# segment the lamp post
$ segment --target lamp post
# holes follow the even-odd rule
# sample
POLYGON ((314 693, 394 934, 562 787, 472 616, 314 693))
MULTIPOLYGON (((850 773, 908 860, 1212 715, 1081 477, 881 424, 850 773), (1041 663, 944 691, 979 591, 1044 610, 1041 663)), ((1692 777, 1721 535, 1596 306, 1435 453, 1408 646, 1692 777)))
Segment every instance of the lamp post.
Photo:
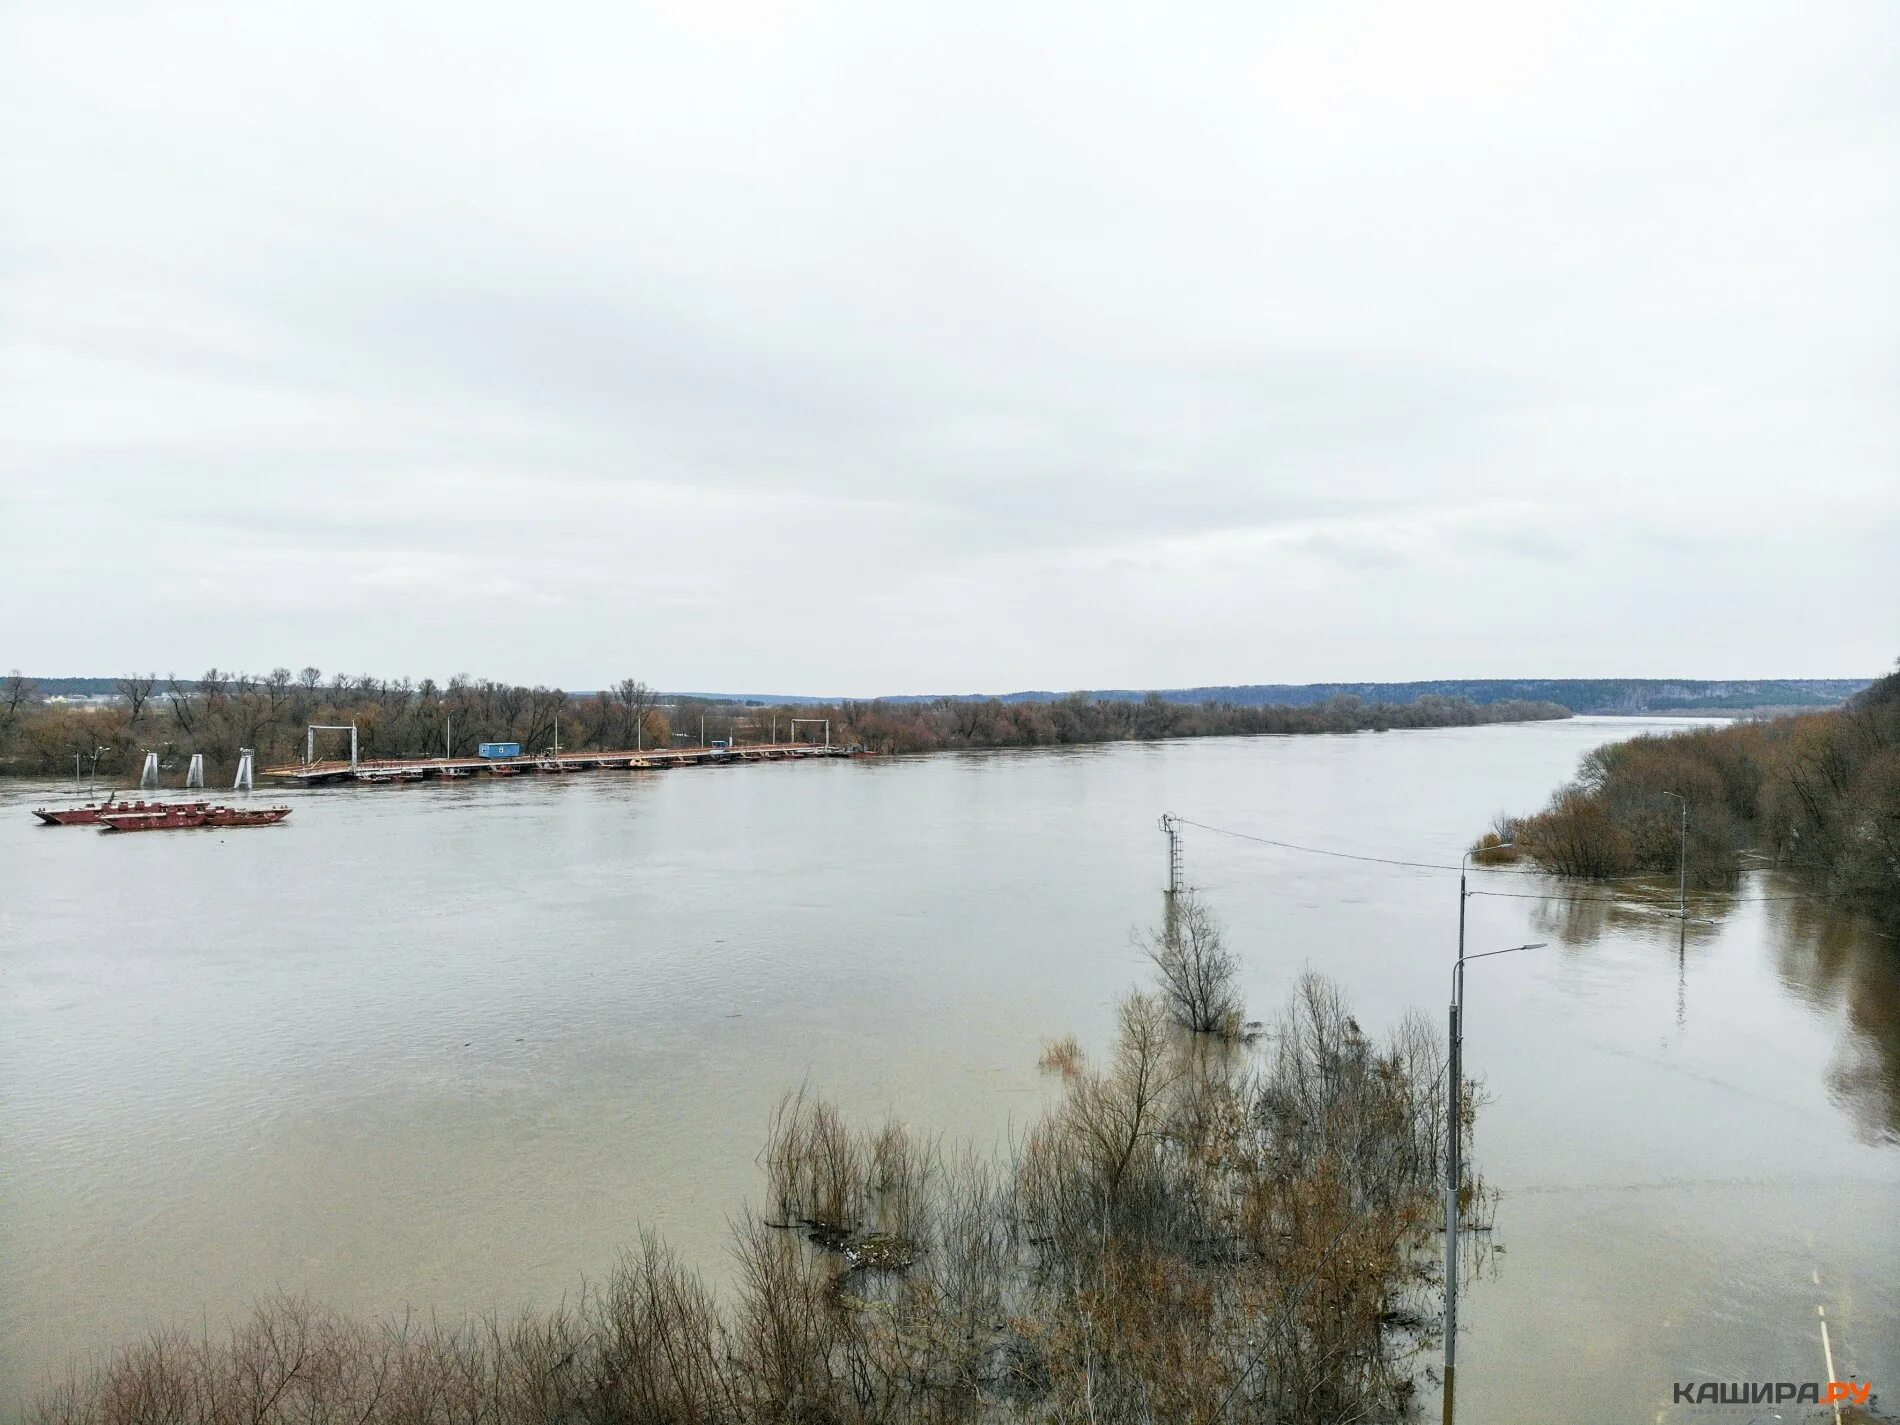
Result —
POLYGON ((1686 861, 1687 805, 1686 798, 1680 793, 1664 790, 1660 794, 1677 800, 1680 807, 1679 874, 1679 917, 1686 926, 1686 861))
POLYGON ((1455 967, 1450 1016, 1449 1074, 1450 1078, 1446 1200, 1446 1254, 1445 1373, 1443 1411, 1444 1425, 1452 1425, 1457 1321, 1457 1277, 1460 1206, 1462 1087, 1462 1032, 1464 968, 1466 961, 1546 947, 1549 942, 1536 942, 1465 956, 1461 951, 1455 967))
POLYGON ((1509 850, 1516 846, 1514 839, 1490 847, 1466 849, 1460 864, 1458 947, 1448 1031, 1449 1121, 1447 1127, 1446 1169, 1445 1370, 1442 1417, 1446 1425, 1452 1421, 1456 1355, 1460 1163, 1462 1103, 1462 1009, 1464 965, 1468 957, 1472 959, 1542 947, 1542 942, 1467 957, 1465 950, 1466 904, 1469 898, 1468 865, 1474 850, 1509 850))

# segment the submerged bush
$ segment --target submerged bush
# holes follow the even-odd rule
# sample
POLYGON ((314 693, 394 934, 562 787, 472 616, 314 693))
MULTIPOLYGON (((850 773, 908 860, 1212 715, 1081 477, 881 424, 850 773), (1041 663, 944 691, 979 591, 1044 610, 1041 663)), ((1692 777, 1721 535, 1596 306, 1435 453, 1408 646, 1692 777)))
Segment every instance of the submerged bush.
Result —
POLYGON ((782 1102, 761 1155, 775 1211, 735 1228, 738 1282, 725 1303, 649 1234, 608 1278, 569 1307, 464 1325, 365 1324, 280 1298, 220 1338, 159 1334, 44 1396, 30 1418, 48 1425, 484 1422, 678 1422, 682 1425, 871 1425, 875 1422, 1378 1420, 1403 1414, 1440 1290, 1434 1269, 1443 1061, 1424 1022, 1410 1019, 1382 1043, 1364 1034, 1332 986, 1309 975, 1258 1052, 1180 1032, 1158 997, 1135 994, 1123 1001, 1113 1053, 1063 1079, 1060 1097, 1008 1160, 954 1154, 894 1123, 858 1130, 825 1101, 800 1091, 782 1102))

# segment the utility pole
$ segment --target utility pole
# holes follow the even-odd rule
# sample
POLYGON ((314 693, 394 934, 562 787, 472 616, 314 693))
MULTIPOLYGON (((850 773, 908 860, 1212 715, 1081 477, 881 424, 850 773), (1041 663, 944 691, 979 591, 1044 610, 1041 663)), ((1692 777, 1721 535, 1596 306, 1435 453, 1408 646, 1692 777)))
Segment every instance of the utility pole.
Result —
POLYGON ((1464 889, 1461 870, 1460 947, 1449 1014, 1448 1040, 1449 1114, 1447 1142, 1445 1281, 1443 1423, 1452 1425, 1454 1415, 1457 1315, 1462 1114, 1462 1020, 1464 889))
MULTIPOLYGON (((1457 957, 1448 1031, 1448 1114, 1446 1160, 1445 1370, 1443 1416, 1445 1425, 1452 1423, 1456 1352, 1462 1108, 1462 1000, 1465 953, 1466 906, 1468 899, 1468 865, 1472 851, 1468 848, 1461 858, 1460 867, 1457 957)), ((1505 850, 1515 847, 1514 839, 1486 849, 1505 850)))
MULTIPOLYGON (((1462 1030, 1464 969, 1467 960, 1545 947, 1546 941, 1467 956, 1465 946, 1466 904, 1471 893, 1468 888, 1468 863, 1473 850, 1467 849, 1460 861, 1458 941, 1448 1028, 1448 1112, 1446 1162, 1445 1290, 1443 1423, 1452 1425, 1454 1414, 1460 1214, 1462 1130, 1462 1030)), ((1515 840, 1483 848, 1488 851, 1513 849, 1515 840)))
POLYGON ((1467 890, 1468 850, 1460 868, 1457 958, 1448 1028, 1448 1112, 1446 1162, 1446 1187, 1444 1349, 1443 1425, 1452 1425, 1454 1417, 1458 1278, 1459 1190, 1461 1171, 1462 1000, 1467 890))
POLYGON ((1160 820, 1160 825, 1168 840, 1168 874, 1166 892, 1171 897, 1183 889, 1183 861, 1180 837, 1176 818, 1169 814, 1164 814, 1160 820))

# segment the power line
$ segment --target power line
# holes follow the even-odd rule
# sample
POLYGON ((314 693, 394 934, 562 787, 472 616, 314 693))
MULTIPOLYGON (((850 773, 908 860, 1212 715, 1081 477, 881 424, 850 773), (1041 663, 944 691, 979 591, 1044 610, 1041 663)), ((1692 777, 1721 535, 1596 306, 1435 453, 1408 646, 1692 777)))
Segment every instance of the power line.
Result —
MULTIPOLYGON (((1174 815, 1171 820, 1181 825, 1192 826, 1222 835, 1285 849, 1334 858, 1417 869, 1437 870, 1457 873, 1466 868, 1450 863, 1432 863, 1366 855, 1284 841, 1202 823, 1174 815)), ((1479 864, 1470 868, 1491 875, 1550 875, 1554 873, 1535 868, 1498 867, 1479 864)), ((1651 874, 1600 878, 1606 881, 1643 881, 1656 879, 1651 874)))
MULTIPOLYGON (((1339 859, 1407 868, 1461 873, 1465 867, 1448 863, 1431 863, 1353 853, 1285 841, 1203 823, 1174 815, 1170 820, 1175 824, 1189 826, 1234 838, 1287 850, 1339 859)), ((1474 890, 1469 895, 1577 903, 1630 904, 1630 900, 1611 897, 1588 897, 1568 896, 1553 892, 1513 892, 1474 890)), ((1729 904, 1762 903, 1780 901, 1823 900, 1827 897, 1809 893, 1751 897, 1723 891, 1704 891, 1697 894, 1729 897, 1729 904)), ((1493 875, 1505 874, 1551 876, 1561 874, 1537 868, 1489 867, 1480 865, 1472 868, 1493 875)), ((1655 875, 1644 873, 1590 879, 1595 884, 1655 881, 1655 875)))
POLYGON ((1280 848, 1342 859, 1420 869, 1457 871, 1458 867, 1440 863, 1428 863, 1350 853, 1277 840, 1201 823, 1180 817, 1173 817, 1176 822, 1219 834, 1280 848))

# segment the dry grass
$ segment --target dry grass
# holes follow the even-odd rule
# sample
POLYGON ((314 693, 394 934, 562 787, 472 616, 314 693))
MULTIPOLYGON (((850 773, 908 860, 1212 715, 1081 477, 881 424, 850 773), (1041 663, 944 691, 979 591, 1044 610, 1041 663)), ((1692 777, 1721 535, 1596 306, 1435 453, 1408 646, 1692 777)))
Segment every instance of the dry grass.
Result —
POLYGON ((1072 1034, 1046 1043, 1038 1061, 1038 1066, 1044 1072, 1060 1074, 1065 1080, 1075 1079, 1083 1072, 1086 1061, 1079 1041, 1072 1034))
POLYGON ((1514 863, 1522 858, 1524 851, 1517 843, 1519 823, 1507 813, 1501 812, 1494 816, 1491 827, 1471 846, 1472 860, 1479 865, 1501 865, 1514 863))

